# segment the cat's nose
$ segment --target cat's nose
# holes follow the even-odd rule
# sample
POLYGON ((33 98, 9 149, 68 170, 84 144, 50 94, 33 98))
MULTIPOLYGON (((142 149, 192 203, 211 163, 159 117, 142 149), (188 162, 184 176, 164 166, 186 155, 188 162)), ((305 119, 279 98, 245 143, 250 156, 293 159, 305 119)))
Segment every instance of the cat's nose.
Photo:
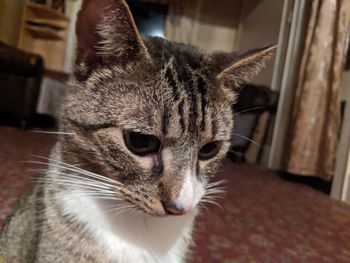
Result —
POLYGON ((188 209, 186 209, 181 205, 173 201, 165 201, 167 202, 162 202, 165 210, 168 213, 172 215, 182 215, 188 212, 188 209))

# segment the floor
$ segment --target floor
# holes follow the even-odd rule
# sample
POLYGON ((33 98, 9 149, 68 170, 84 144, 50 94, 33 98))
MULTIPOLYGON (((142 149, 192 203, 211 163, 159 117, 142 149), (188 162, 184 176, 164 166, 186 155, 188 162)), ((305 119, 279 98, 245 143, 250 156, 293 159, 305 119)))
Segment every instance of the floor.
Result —
MULTIPOLYGON (((200 214, 195 229, 195 245, 191 256, 190 263, 208 262, 214 263, 350 263, 350 207, 342 203, 329 199, 328 196, 309 187, 285 181, 274 174, 256 167, 235 164, 226 160, 216 179, 227 178, 227 193, 220 202, 222 207, 210 206, 200 214)), ((31 160, 36 155, 47 156, 51 147, 55 142, 55 135, 43 134, 20 130, 13 128, 0 126, 0 229, 3 225, 5 217, 9 214, 21 195, 28 186, 35 173, 30 171, 31 165, 22 161, 31 160)))

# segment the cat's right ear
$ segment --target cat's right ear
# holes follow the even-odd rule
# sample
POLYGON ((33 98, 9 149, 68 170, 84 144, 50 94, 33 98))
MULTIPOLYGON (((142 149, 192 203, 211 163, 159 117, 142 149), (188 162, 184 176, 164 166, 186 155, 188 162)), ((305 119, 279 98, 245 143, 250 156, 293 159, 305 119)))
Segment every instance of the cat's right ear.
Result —
POLYGON ((225 53, 219 52, 212 55, 211 65, 212 71, 217 74, 217 78, 221 85, 223 89, 227 91, 228 97, 229 100, 233 101, 235 100, 237 88, 238 88, 249 81, 258 74, 260 70, 264 67, 266 61, 274 55, 277 46, 273 45, 251 50, 241 53, 225 53))
POLYGON ((89 66, 89 64, 104 63, 108 63, 112 61, 123 65, 135 62, 139 62, 151 59, 137 29, 129 8, 124 0, 84 0, 78 15, 76 26, 77 44, 77 50, 76 65, 83 62, 89 66))

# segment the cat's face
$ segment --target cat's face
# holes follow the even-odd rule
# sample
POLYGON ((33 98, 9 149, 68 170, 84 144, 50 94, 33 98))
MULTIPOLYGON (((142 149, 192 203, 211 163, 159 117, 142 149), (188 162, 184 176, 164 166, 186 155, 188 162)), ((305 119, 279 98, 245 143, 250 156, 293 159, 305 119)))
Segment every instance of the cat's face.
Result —
POLYGON ((79 46, 75 76, 62 111, 61 126, 62 131, 74 132, 76 136, 64 136, 60 139, 63 157, 66 162, 85 163, 92 172, 116 180, 123 185, 115 195, 133 204, 141 210, 153 215, 184 214, 195 208, 208 189, 208 181, 216 172, 230 145, 233 126, 232 106, 237 85, 255 72, 263 57, 272 51, 266 49, 246 55, 238 59, 237 55, 217 53, 208 54, 194 48, 168 42, 164 40, 150 38, 143 41, 139 36, 124 1, 85 1, 77 25, 77 31, 79 46), (86 28, 88 18, 90 28, 86 28))

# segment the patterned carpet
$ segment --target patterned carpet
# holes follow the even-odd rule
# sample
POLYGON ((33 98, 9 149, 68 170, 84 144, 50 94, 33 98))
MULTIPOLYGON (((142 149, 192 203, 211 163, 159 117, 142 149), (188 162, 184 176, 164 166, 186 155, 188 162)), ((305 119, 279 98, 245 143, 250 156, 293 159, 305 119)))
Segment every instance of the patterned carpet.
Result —
MULTIPOLYGON (((212 263, 338 263, 350 263, 350 207, 339 202, 330 199, 325 195, 308 187, 284 181, 272 173, 253 167, 245 165, 236 165, 226 160, 217 179, 227 178, 227 193, 221 201, 222 207, 210 207, 200 215, 195 231, 195 243, 191 263, 207 262, 212 263)), ((31 165, 20 161, 32 159, 32 154, 46 156, 55 141, 55 135, 33 133, 0 126, 0 227, 20 196, 24 192, 31 180, 33 173, 27 171, 31 165)))
POLYGON ((30 183, 32 178, 36 173, 30 171, 28 170, 34 166, 24 162, 26 161, 33 160, 33 155, 48 156, 50 149, 56 140, 56 136, 52 135, 36 133, 27 131, 20 130, 15 128, 0 126, 0 229, 4 222, 6 215, 10 213, 21 195, 27 188, 30 183))

